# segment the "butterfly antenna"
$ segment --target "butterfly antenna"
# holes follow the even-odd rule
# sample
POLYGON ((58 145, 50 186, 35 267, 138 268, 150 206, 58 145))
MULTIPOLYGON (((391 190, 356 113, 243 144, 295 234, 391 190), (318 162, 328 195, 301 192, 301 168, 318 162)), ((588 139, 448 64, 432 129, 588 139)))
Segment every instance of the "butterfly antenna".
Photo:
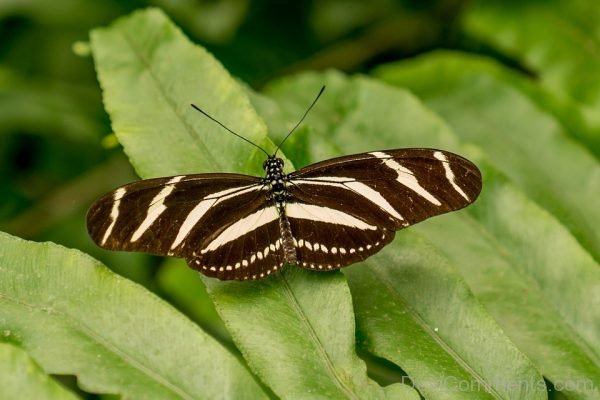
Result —
POLYGON ((256 144, 244 137, 238 134, 229 128, 219 121, 214 118, 204 111, 192 103, 191 105, 194 109, 198 111, 211 120, 216 123, 229 132, 234 135, 240 138, 250 144, 256 147, 266 154, 269 158, 269 153, 260 146, 256 144))
POLYGON ((318 94, 301 118, 298 122, 292 129, 279 144, 276 149, 276 150, 273 155, 273 157, 275 156, 283 144, 303 121, 307 115, 316 103, 324 91, 326 86, 322 86, 318 94))

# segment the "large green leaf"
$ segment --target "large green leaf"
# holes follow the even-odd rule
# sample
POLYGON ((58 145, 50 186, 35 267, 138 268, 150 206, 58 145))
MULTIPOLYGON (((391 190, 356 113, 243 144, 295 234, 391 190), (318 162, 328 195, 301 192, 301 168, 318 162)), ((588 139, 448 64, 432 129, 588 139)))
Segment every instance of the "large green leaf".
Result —
POLYGON ((490 179, 486 181, 486 188, 479 200, 479 204, 464 215, 453 215, 448 218, 454 229, 447 232, 438 220, 415 227, 417 231, 427 236, 453 263, 462 274, 475 294, 499 323, 507 334, 534 363, 547 379, 569 392, 569 397, 583 399, 600 399, 600 394, 589 386, 592 382, 600 382, 600 321, 598 289, 600 285, 600 266, 594 260, 556 219, 527 199, 514 187, 488 171, 490 179))
POLYGON ((476 144, 484 150, 494 166, 504 173, 532 198, 551 212, 569 228, 582 244, 596 259, 600 261, 600 208, 597 203, 600 190, 600 163, 582 146, 567 136, 552 114, 540 109, 530 98, 500 76, 482 67, 478 59, 472 59, 465 55, 438 53, 425 56, 407 63, 393 64, 380 68, 377 75, 389 82, 408 87, 421 96, 426 103, 443 117, 463 140, 476 144))
POLYGON ((365 346, 368 350, 397 364, 407 371, 419 390, 429 399, 544 399, 546 390, 543 380, 529 360, 518 351, 509 339, 476 300, 464 282, 444 257, 440 256, 435 248, 414 232, 401 232, 388 250, 361 265, 352 266, 346 270, 354 300, 358 328, 365 346), (527 382, 526 385, 510 387, 501 382, 527 382))
MULTIPOLYGON (((375 257, 346 270, 354 300, 359 331, 369 350, 398 364, 406 371, 427 398, 545 398, 545 386, 534 366, 515 347, 470 293, 466 285, 451 268, 446 260, 410 230, 398 233, 395 242, 375 257), (501 382, 528 382, 528 387, 508 386, 501 382)), ((273 84, 269 92, 285 110, 283 114, 293 114, 306 103, 306 95, 300 94, 303 87, 313 87, 317 81, 327 85, 328 92, 309 122, 311 126, 311 142, 328 143, 311 149, 311 161, 350 152, 399 147, 430 146, 460 150, 459 144, 444 124, 408 93, 362 78, 348 79, 337 73, 307 74, 273 84)), ((437 219, 443 226, 440 230, 450 235, 454 233, 452 224, 444 223, 445 216, 437 219)))
POLYGON ((26 352, 19 348, 10 344, 0 343, 0 398, 7 399, 15 399, 19 398, 30 399, 47 399, 49 400, 60 399, 70 400, 78 398, 67 390, 63 388, 56 382, 42 371, 38 365, 30 358, 26 352))
MULTIPOLYGON (((559 222, 527 198, 490 166, 486 156, 475 148, 458 146, 456 139, 440 120, 426 110, 406 93, 361 79, 348 80, 337 74, 322 75, 308 74, 297 78, 285 80, 274 87, 271 92, 281 106, 291 113, 307 100, 295 95, 302 87, 314 85, 314 81, 327 83, 336 97, 332 99, 325 98, 319 106, 319 120, 310 119, 313 139, 333 142, 325 156, 337 155, 336 151, 350 152, 376 148, 406 147, 422 145, 452 149, 477 160, 484 177, 484 188, 480 197, 474 205, 463 211, 421 223, 411 229, 423 234, 440 252, 446 255, 508 335, 548 378, 576 398, 598 398, 598 393, 589 388, 591 384, 600 380, 600 359, 596 349, 600 348, 600 318, 597 290, 600 285, 600 267, 559 222)), ((387 267, 399 273, 392 279, 382 280, 383 286, 380 291, 353 279, 354 267, 349 274, 351 286, 370 290, 362 297, 370 301, 366 306, 356 301, 358 328, 372 328, 362 334, 375 352, 398 363, 413 377, 427 380, 433 368, 426 370, 422 364, 416 369, 414 360, 423 360, 423 353, 408 357, 426 347, 403 349, 399 357, 392 348, 391 331, 386 335, 382 330, 384 319, 374 311, 372 292, 388 292, 395 288, 403 302, 408 302, 415 282, 406 279, 402 273, 421 265, 423 275, 431 266, 423 265, 435 258, 426 251, 419 260, 411 250, 406 262, 400 257, 408 251, 399 249, 397 255, 388 254, 388 248, 365 264, 373 269, 387 267)), ((488 354, 489 346, 477 347, 481 357, 471 366, 474 371, 493 367, 498 351, 488 354)), ((436 274, 430 274, 431 284, 416 291, 421 297, 408 304, 412 310, 424 309, 422 294, 443 292, 434 287, 436 274)), ((442 326, 443 320, 426 319, 425 330, 442 326)), ((446 268, 438 262, 439 277, 447 276, 446 268)), ((395 308, 385 303, 377 305, 377 310, 395 308)), ((437 71, 424 79, 433 80, 442 74, 437 71)), ((494 130, 482 130, 480 135, 494 135, 494 130)), ((456 331, 439 328, 442 336, 456 331)), ((461 356, 462 352, 452 349, 451 357, 461 356)), ((322 149, 311 155, 313 160, 321 156, 322 149)), ((463 113, 471 115, 473 108, 463 108, 463 113)), ((405 322, 399 319, 392 322, 405 327, 405 322)), ((447 338, 443 343, 450 343, 459 338, 447 338)), ((389 311, 382 314, 388 318, 393 314, 389 311)), ((461 363, 470 356, 459 357, 461 363)), ((501 380, 505 384, 518 380, 501 380)), ((406 232, 400 232, 398 242, 406 232)), ((361 294, 354 291, 355 300, 361 294)), ((505 365, 516 365, 507 360, 505 365)), ((469 336, 462 340, 473 341, 469 336)))
POLYGON ((210 54, 188 41, 176 27, 169 22, 161 11, 152 9, 137 12, 116 22, 109 28, 92 31, 92 48, 106 109, 110 115, 113 129, 138 173, 146 178, 158 175, 162 176, 205 171, 261 172, 260 151, 241 141, 190 107, 195 104, 223 123, 253 142, 266 146, 266 128, 253 110, 238 84, 210 54))
POLYGON ((87 255, 50 243, 32 243, 0 232, 0 331, 4 333, 0 340, 15 342, 27 350, 48 374, 76 375, 81 388, 92 393, 103 393, 119 395, 123 398, 191 399, 204 398, 262 398, 262 390, 239 362, 215 341, 175 310, 139 286, 116 275, 87 255))
POLYGON ((563 1, 559 0, 539 1, 531 0, 506 2, 485 0, 474 2, 467 10, 463 25, 465 30, 477 40, 489 44, 509 58, 515 59, 532 73, 541 85, 553 92, 557 96, 574 102, 578 106, 571 109, 571 118, 580 119, 582 131, 575 133, 597 146, 600 142, 600 76, 597 72, 600 68, 600 32, 597 28, 600 22, 600 9, 595 1, 579 0, 563 1))
POLYGON ((236 342, 252 368, 262 377, 277 394, 293 398, 311 397, 336 398, 383 398, 383 391, 366 377, 366 366, 354 353, 354 318, 349 290, 342 275, 338 273, 323 274, 307 272, 296 268, 290 268, 275 278, 252 284, 245 282, 224 284, 207 279, 207 285, 211 292, 216 305, 236 342))
MULTIPOLYGON (((259 172, 263 157, 259 152, 192 110, 188 104, 194 101, 215 117, 249 139, 273 149, 266 135, 265 125, 252 109, 244 91, 208 53, 190 43, 159 10, 147 10, 120 20, 108 28, 94 31, 92 35, 92 47, 107 109, 111 117, 114 130, 139 174, 144 178, 161 175, 223 171, 259 172)), ((365 364, 356 356, 354 348, 354 324, 350 293, 341 273, 322 275, 299 270, 291 270, 261 282, 227 283, 206 279, 207 286, 221 316, 249 365, 276 394, 282 397, 381 398, 390 393, 414 396, 414 392, 396 384, 387 392, 367 378, 365 364)))
MULTIPOLYGON (((558 221, 526 197, 490 166, 481 150, 469 147, 460 147, 448 128, 406 93, 361 79, 346 80, 338 74, 321 75, 307 74, 294 80, 288 79, 275 86, 272 91, 279 105, 294 111, 307 100, 295 95, 301 87, 314 85, 315 80, 334 88, 319 106, 319 112, 329 117, 310 120, 314 131, 311 138, 326 137, 335 144, 326 156, 337 155, 336 151, 350 152, 376 148, 405 147, 421 145, 452 149, 477 160, 484 177, 484 186, 481 196, 474 205, 460 212, 430 220, 410 228, 424 235, 442 254, 446 255, 506 333, 549 379, 565 390, 574 398, 600 398, 591 384, 600 381, 600 316, 597 291, 600 286, 600 267, 558 221), (369 143, 363 144, 365 136, 369 143)), ((358 328, 378 328, 363 332, 375 352, 398 363, 413 377, 427 380, 431 369, 415 368, 414 360, 422 360, 423 354, 411 355, 427 347, 405 348, 390 339, 393 329, 385 333, 377 322, 383 318, 372 313, 373 294, 399 288, 400 303, 408 302, 410 292, 421 294, 408 304, 413 311, 424 308, 422 293, 444 294, 435 286, 435 274, 429 274, 429 286, 419 286, 423 283, 415 272, 415 281, 400 279, 386 282, 379 288, 354 281, 351 269, 349 275, 351 286, 370 290, 363 296, 355 290, 354 297, 369 300, 368 307, 356 301, 358 328), (400 355, 394 355, 393 346, 400 355)), ((371 268, 403 268, 410 272, 418 265, 422 265, 424 275, 431 266, 419 261, 409 250, 399 250, 395 257, 386 250, 366 263, 371 268), (404 265, 396 265, 404 254, 408 262, 404 265)), ((410 83, 429 81, 433 82, 426 93, 439 91, 451 97, 454 92, 434 80, 446 75, 434 68, 430 75, 405 80, 410 83)), ((488 354, 490 347, 475 345, 481 358, 472 363, 472 370, 476 371, 493 366, 499 352, 488 354)), ((460 343, 462 331, 440 328, 440 336, 449 335, 443 343, 460 343)), ((428 314, 424 330, 442 326, 444 320, 435 320, 428 314)), ((451 357, 469 361, 471 347, 466 355, 452 347, 451 357)), ((493 130, 479 130, 478 143, 497 133, 493 130)), ((457 106, 456 113, 471 115, 476 104, 469 108, 457 106)), ((440 277, 447 276, 443 263, 435 261, 440 277)), ((386 303, 377 305, 377 310, 397 309, 386 303)), ((432 264, 434 256, 426 254, 420 258, 432 264)), ((476 336, 467 336, 461 339, 472 342, 476 336)), ((500 379, 505 384, 520 380, 500 379)), ((572 150, 572 146, 565 146, 565 152, 572 150)), ((529 387, 535 392, 539 387, 534 385, 529 387)), ((505 365, 517 365, 506 360, 505 365)), ((489 92, 492 99, 497 92, 489 92)), ((390 318, 390 311, 382 314, 390 318)), ((443 308, 444 301, 436 303, 443 308)), ((396 326, 405 326, 403 321, 396 326)))

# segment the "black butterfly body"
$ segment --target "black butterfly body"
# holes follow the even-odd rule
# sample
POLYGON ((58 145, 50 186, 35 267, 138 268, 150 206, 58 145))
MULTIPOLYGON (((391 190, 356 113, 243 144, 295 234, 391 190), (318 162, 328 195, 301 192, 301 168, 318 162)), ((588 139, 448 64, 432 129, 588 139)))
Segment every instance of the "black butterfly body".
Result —
POLYGON ((453 153, 432 149, 398 149, 365 153, 336 158, 310 165, 287 175, 283 173, 283 160, 274 156, 268 157, 263 166, 267 175, 263 178, 236 174, 196 174, 144 180, 123 186, 99 199, 90 209, 87 219, 88 232, 100 247, 116 250, 137 251, 185 258, 189 266, 209 276, 225 280, 262 279, 288 264, 319 271, 334 270, 363 260, 379 251, 393 239, 396 231, 433 216, 463 208, 475 200, 481 189, 481 174, 473 163, 453 153))

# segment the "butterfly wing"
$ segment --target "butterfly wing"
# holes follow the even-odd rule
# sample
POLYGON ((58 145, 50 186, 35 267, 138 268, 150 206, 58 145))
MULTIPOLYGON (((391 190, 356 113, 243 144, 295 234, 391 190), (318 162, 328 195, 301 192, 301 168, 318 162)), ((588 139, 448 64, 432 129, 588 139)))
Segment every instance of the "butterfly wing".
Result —
POLYGON ((475 200, 481 189, 481 174, 473 163, 453 153, 432 149, 400 149, 352 155, 333 159, 311 165, 290 174, 289 189, 295 199, 294 203, 288 204, 286 210, 296 245, 298 262, 302 267, 316 269, 335 269, 360 261, 377 252, 392 240, 396 231, 430 217, 463 208, 475 200))
MULTIPOLYGON (((363 260, 379 251, 394 238, 395 231, 384 225, 373 222, 377 219, 362 218, 343 207, 337 208, 329 202, 325 202, 322 198, 311 197, 311 203, 306 202, 307 198, 286 205, 286 212, 295 241, 297 265, 310 269, 321 270, 328 270, 340 268, 363 260)), ((335 205, 341 205, 346 202, 340 202, 335 205)))
POLYGON ((283 266, 284 260, 282 244, 279 226, 279 217, 275 207, 266 203, 263 198, 260 205, 248 203, 241 207, 244 212, 236 216, 235 222, 224 226, 207 235, 200 250, 186 257, 190 266, 199 270, 206 275, 225 280, 232 280, 260 279, 269 275, 283 266))
POLYGON ((160 255, 180 256, 186 259, 189 265, 207 275, 225 279, 246 279, 263 276, 281 265, 283 257, 278 242, 278 224, 275 208, 266 202, 265 188, 260 178, 234 174, 201 174, 152 179, 132 183, 119 188, 99 199, 89 210, 87 220, 89 234, 99 246, 113 250, 140 251, 160 255))

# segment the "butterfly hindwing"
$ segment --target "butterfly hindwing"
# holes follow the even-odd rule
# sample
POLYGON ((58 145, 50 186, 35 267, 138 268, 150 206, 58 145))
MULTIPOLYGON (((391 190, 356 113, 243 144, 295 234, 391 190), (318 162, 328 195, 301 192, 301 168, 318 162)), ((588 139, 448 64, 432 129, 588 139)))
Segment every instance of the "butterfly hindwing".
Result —
MULTIPOLYGON (((337 269, 363 260, 379 251, 393 239, 395 232, 376 223, 376 218, 367 218, 361 219, 344 211, 326 206, 298 202, 287 205, 286 209, 292 233, 295 239, 295 246, 298 265, 308 269, 319 270, 328 270, 337 269)), ((368 217, 367 213, 362 214, 368 217)))
POLYGON ((234 279, 239 280, 264 278, 282 267, 284 263, 281 237, 279 225, 279 219, 275 206, 267 205, 252 211, 248 210, 231 224, 216 231, 205 240, 203 248, 188 258, 188 264, 206 275, 226 280, 234 279))

